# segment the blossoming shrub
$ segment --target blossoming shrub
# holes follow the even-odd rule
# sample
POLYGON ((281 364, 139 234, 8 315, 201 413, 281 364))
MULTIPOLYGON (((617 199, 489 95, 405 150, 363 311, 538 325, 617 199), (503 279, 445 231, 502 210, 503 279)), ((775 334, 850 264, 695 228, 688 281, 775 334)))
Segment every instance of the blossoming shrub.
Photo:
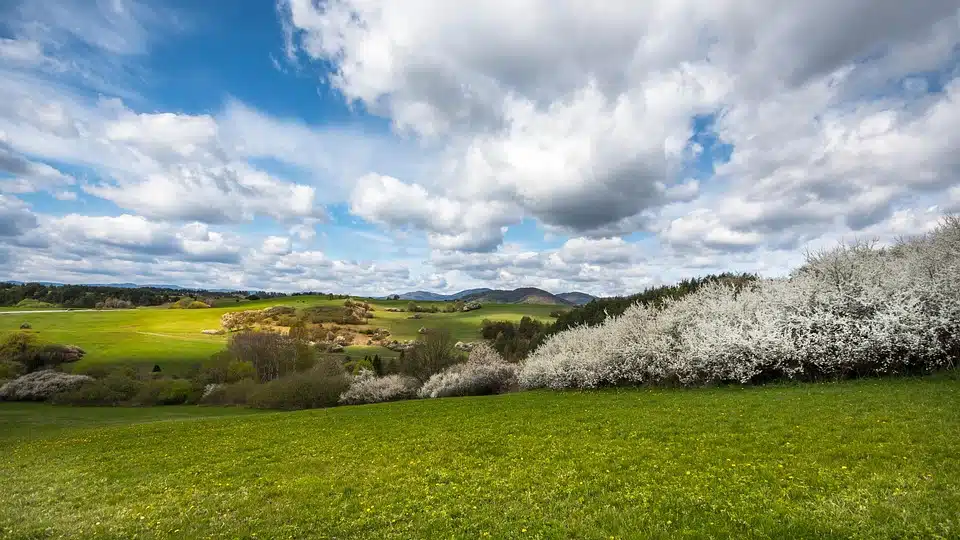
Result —
POLYGON ((358 404, 375 403, 415 398, 420 385, 418 380, 410 376, 396 374, 378 377, 371 370, 361 370, 359 374, 353 378, 349 388, 339 397, 339 402, 343 404, 358 404))
POLYGON ((481 343, 472 349, 467 362, 451 366, 429 378, 417 393, 421 398, 498 394, 516 389, 518 366, 506 363, 496 350, 486 343, 481 343))
POLYGON ((6 383, 0 389, 0 400, 19 401, 41 401, 49 399, 57 394, 75 389, 85 383, 94 380, 90 377, 46 370, 42 370, 24 375, 6 383))
POLYGON ((788 278, 761 280, 739 288, 714 282, 685 297, 664 302, 661 309, 636 305, 594 327, 575 327, 550 337, 523 364, 519 378, 522 387, 578 388, 645 383, 695 385, 719 382, 749 383, 781 378, 809 380, 883 374, 920 373, 956 365, 960 351, 960 219, 948 218, 933 232, 886 249, 861 243, 811 254, 806 263, 788 278))

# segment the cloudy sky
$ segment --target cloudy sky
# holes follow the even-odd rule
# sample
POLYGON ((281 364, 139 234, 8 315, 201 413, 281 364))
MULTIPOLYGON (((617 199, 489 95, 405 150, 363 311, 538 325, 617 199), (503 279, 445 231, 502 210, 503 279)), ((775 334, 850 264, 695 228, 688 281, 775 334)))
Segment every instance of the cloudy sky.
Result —
POLYGON ((382 294, 415 289, 449 291, 478 286, 615 294, 725 269, 780 276, 802 260, 802 251, 857 238, 887 240, 928 230, 945 213, 960 209, 960 0, 711 0, 487 0, 479 3, 438 0, 238 0, 233 2, 8 0, 0 3, 0 279, 95 283, 123 281, 199 286, 382 294))

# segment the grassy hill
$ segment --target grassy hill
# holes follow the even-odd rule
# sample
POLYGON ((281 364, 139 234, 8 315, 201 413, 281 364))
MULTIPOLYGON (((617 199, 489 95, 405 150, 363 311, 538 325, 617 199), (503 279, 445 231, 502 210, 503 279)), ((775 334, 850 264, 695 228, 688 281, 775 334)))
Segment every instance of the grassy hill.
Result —
MULTIPOLYGON (((153 365, 158 364, 166 371, 177 366, 202 361, 224 346, 227 337, 201 334, 201 330, 220 328, 220 316, 231 311, 257 309, 279 305, 301 308, 323 305, 340 306, 344 300, 315 296, 298 296, 246 302, 228 302, 209 309, 193 309, 141 308, 129 310, 80 311, 25 314, 15 313, 0 313, 0 334, 18 330, 21 323, 26 322, 46 341, 78 345, 88 353, 76 367, 93 363, 129 362, 153 365)), ((379 300, 371 302, 377 310, 368 325, 357 328, 387 328, 395 340, 415 339, 421 327, 449 329, 456 340, 471 341, 479 339, 480 322, 485 318, 518 321, 525 315, 547 321, 554 305, 505 305, 489 304, 476 311, 453 313, 423 313, 418 320, 408 319, 409 313, 385 312, 386 307, 404 308, 409 302, 379 300)), ((348 347, 347 353, 356 355, 377 354, 392 356, 397 354, 385 348, 348 347)))
POLYGON ((491 397, 430 400, 285 413, 194 407, 143 408, 61 408, 44 405, 0 403, 0 537, 12 539, 50 537, 92 538, 173 537, 311 538, 667 538, 692 537, 783 538, 956 538, 960 533, 960 467, 955 442, 960 439, 960 380, 939 377, 920 379, 871 380, 829 384, 683 390, 612 390, 593 392, 530 392, 491 397))

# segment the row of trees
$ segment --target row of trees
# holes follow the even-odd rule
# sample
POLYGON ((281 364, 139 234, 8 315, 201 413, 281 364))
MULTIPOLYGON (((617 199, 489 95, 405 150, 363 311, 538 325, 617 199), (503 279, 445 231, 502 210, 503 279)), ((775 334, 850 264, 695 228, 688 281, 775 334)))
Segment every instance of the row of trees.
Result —
POLYGON ((758 280, 757 275, 747 274, 721 273, 683 280, 676 284, 650 288, 638 294, 619 297, 597 298, 586 304, 568 311, 558 310, 552 313, 557 320, 551 324, 542 323, 529 317, 523 317, 519 323, 487 320, 482 321, 481 334, 508 362, 519 362, 525 358, 551 336, 569 329, 581 326, 595 326, 603 323, 607 318, 620 316, 631 306, 638 304, 649 306, 655 309, 662 307, 666 302, 682 298, 712 284, 724 284, 738 290, 758 280))
MULTIPOLYGON (((94 308, 109 302, 113 303, 120 302, 134 306, 156 306, 174 302, 185 296, 209 300, 235 297, 239 302, 240 296, 235 292, 219 292, 200 289, 192 290, 163 288, 159 287, 138 287, 134 288, 87 285, 59 285, 35 283, 20 284, 3 281, 0 285, 0 306, 13 306, 25 300, 44 302, 68 308, 94 308)), ((347 298, 349 296, 315 292, 302 292, 290 294, 279 292, 258 291, 246 296, 247 299, 253 300, 306 295, 314 295, 325 296, 331 299, 347 298)))

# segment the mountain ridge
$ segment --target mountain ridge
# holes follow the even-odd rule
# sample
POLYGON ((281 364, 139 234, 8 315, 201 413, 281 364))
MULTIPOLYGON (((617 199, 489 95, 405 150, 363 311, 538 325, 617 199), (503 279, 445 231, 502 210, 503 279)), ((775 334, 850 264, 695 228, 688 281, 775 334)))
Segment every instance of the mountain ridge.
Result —
POLYGON ((450 294, 442 294, 419 290, 393 295, 401 300, 420 301, 443 301, 460 300, 511 304, 515 303, 548 304, 575 306, 583 305, 596 298, 591 295, 577 291, 554 294, 539 288, 531 287, 525 287, 511 290, 501 290, 485 288, 469 289, 450 294))

